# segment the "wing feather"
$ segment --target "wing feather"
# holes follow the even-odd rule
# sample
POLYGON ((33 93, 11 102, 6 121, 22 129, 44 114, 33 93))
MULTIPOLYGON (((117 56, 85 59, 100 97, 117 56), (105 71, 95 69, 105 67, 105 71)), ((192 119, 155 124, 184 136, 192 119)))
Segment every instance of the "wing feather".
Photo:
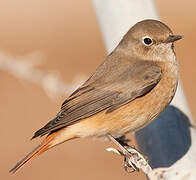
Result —
POLYGON ((107 82, 107 77, 103 74, 96 82, 96 78, 92 76, 94 79, 93 83, 89 80, 85 83, 73 93, 70 97, 66 99, 62 105, 61 110, 53 120, 52 120, 34 134, 33 138, 44 135, 65 127, 78 121, 82 119, 87 118, 91 116, 104 110, 106 110, 106 113, 110 113, 123 105, 128 103, 132 101, 136 98, 138 98, 144 95, 153 89, 157 85, 161 78, 161 68, 152 62, 146 61, 139 61, 123 68, 123 72, 119 75, 115 76, 116 69, 110 73, 114 76, 113 80, 110 76, 107 82))

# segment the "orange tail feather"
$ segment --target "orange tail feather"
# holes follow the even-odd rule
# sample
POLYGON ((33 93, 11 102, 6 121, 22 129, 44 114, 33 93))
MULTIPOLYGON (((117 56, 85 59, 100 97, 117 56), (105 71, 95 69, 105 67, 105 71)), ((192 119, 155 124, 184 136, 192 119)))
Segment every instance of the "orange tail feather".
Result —
POLYGON ((54 138, 56 135, 56 133, 54 133, 52 134, 47 137, 46 138, 43 142, 34 149, 21 160, 8 172, 13 173, 14 173, 27 162, 33 158, 39 155, 44 152, 48 149, 50 148, 50 143, 54 138))

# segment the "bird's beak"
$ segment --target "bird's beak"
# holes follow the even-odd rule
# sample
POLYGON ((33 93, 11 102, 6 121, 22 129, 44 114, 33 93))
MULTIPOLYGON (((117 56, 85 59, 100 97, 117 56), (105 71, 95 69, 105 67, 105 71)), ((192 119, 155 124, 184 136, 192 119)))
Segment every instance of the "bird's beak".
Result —
POLYGON ((165 43, 172 43, 183 38, 183 36, 179 35, 168 35, 170 36, 166 39, 165 43))

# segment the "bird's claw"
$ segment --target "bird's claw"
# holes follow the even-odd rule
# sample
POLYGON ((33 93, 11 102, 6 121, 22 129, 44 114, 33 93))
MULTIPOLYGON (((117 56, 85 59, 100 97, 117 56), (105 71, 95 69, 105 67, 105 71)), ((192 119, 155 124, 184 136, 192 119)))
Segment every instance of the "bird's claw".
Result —
POLYGON ((128 158, 125 154, 124 157, 124 168, 126 172, 131 173, 135 171, 139 171, 139 169, 134 165, 136 164, 134 164, 130 161, 129 160, 129 156, 128 158))
MULTIPOLYGON (((114 148, 107 148, 107 151, 111 151, 116 153, 124 157, 124 168, 126 172, 131 173, 135 171, 139 171, 139 170, 136 166, 136 165, 131 162, 130 159, 132 156, 137 156, 137 153, 133 153, 128 151, 128 149, 124 149, 127 151, 121 151, 114 148)), ((133 146, 127 146, 125 147, 135 149, 133 146)))
POLYGON ((126 172, 130 173, 135 171, 139 171, 141 164, 145 166, 148 165, 148 161, 147 157, 143 155, 138 151, 136 149, 134 146, 129 146, 127 142, 128 142, 126 138, 124 137, 114 139, 116 138, 112 137, 114 136, 108 135, 109 139, 117 145, 120 149, 120 150, 115 149, 113 148, 109 148, 106 150, 111 151, 112 151, 124 157, 124 168, 126 172))
POLYGON ((122 144, 120 145, 124 145, 124 147, 126 151, 122 152, 121 153, 122 156, 124 156, 124 168, 126 172, 131 173, 135 171, 139 171, 139 169, 135 166, 137 165, 133 164, 130 160, 130 157, 136 155, 137 157, 137 154, 135 153, 128 152, 130 151, 127 149, 133 149, 137 150, 136 149, 134 146, 130 145, 128 145, 128 143, 130 140, 125 138, 123 135, 122 139, 120 139, 122 144))

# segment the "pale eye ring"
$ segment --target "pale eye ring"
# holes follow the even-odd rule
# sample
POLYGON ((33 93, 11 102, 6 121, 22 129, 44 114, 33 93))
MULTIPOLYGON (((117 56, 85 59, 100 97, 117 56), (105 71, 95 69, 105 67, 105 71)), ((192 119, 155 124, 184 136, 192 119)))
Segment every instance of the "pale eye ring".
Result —
POLYGON ((146 36, 142 38, 142 42, 145 46, 149 46, 152 45, 153 41, 149 36, 146 36))

